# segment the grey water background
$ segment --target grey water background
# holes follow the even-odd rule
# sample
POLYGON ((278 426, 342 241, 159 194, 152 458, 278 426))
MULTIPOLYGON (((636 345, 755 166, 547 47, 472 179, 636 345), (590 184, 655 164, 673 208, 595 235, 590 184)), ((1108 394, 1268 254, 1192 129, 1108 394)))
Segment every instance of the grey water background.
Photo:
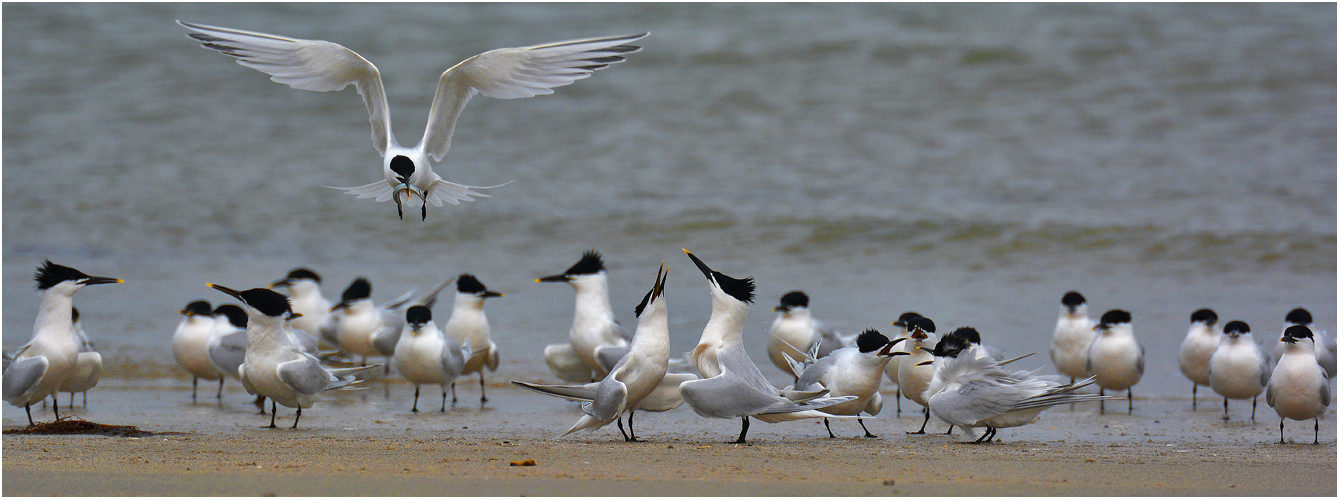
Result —
MULTIPOLYGON (((565 338, 571 321, 572 289, 533 280, 566 269, 589 247, 606 255, 616 312, 627 327, 662 258, 671 266, 668 294, 674 351, 692 348, 710 311, 705 281, 682 252, 685 247, 725 274, 755 277, 759 291, 744 338, 756 361, 779 384, 787 380, 765 360, 764 342, 778 297, 793 288, 807 291, 816 316, 848 332, 887 325, 910 309, 933 318, 944 332, 968 324, 1010 354, 1039 353, 1028 366, 1044 366, 1061 294, 1074 288, 1088 296, 1095 317, 1111 307, 1130 310, 1149 358, 1137 396, 1186 397, 1175 356, 1192 310, 1212 306, 1222 318, 1248 320, 1262 342, 1274 343, 1289 308, 1307 306, 1323 329, 1336 330, 1336 8, 1328 4, 1206 5, 1130 4, 4 4, 3 10, 3 345, 8 351, 27 341, 38 300, 30 275, 43 258, 128 283, 81 290, 75 300, 114 374, 116 365, 172 364, 168 341, 186 301, 227 299, 204 282, 247 288, 273 282, 295 266, 309 266, 324 276, 329 298, 358 276, 371 278, 378 301, 468 271, 507 296, 486 305, 504 363, 495 378, 550 378, 540 350, 565 338), (420 136, 439 73, 482 50, 599 35, 652 32, 628 61, 544 97, 506 101, 477 98, 464 110, 441 174, 455 182, 483 186, 515 181, 474 203, 430 209, 427 221, 395 219, 393 205, 357 200, 322 185, 357 186, 380 178, 380 160, 370 143, 365 109, 353 90, 324 94, 293 90, 188 40, 173 19, 333 41, 353 49, 379 66, 402 143, 420 136)), ((444 321, 450 310, 449 293, 434 310, 444 321)))

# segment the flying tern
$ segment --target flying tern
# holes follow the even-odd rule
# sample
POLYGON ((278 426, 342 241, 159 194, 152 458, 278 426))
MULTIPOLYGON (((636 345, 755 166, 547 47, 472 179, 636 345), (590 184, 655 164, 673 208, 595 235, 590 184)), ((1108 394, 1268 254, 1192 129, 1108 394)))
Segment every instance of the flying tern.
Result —
POLYGON ((645 38, 649 33, 571 40, 523 47, 495 49, 471 57, 441 73, 424 134, 415 147, 400 146, 392 134, 387 99, 379 71, 372 63, 346 47, 327 41, 296 39, 283 36, 180 21, 176 22, 205 47, 235 58, 239 64, 270 75, 272 80, 296 89, 323 92, 340 91, 352 83, 368 110, 374 147, 383 157, 383 179, 364 186, 336 188, 360 198, 374 198, 378 202, 393 200, 402 219, 402 204, 416 197, 422 199, 421 217, 426 220, 427 204, 457 203, 490 196, 479 191, 492 188, 449 183, 433 171, 432 162, 442 162, 448 152, 457 119, 469 99, 477 94, 498 99, 522 98, 553 93, 553 88, 567 85, 624 60, 624 56, 641 49, 629 43, 645 38))

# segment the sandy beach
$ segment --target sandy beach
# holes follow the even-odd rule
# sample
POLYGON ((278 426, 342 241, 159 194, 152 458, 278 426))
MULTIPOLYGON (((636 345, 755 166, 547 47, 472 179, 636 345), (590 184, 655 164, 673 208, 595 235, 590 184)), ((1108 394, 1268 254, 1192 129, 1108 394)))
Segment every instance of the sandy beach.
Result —
MULTIPOLYGON (((577 406, 498 384, 488 386, 490 402, 480 407, 473 383, 460 386, 460 402, 440 414, 435 392, 421 399, 418 415, 407 412, 413 388, 407 384, 374 382, 365 390, 332 394, 304 413, 299 430, 289 430, 294 412, 281 407, 277 429, 262 429, 269 419, 256 414, 243 392, 230 385, 219 405, 209 393, 192 405, 187 384, 173 379, 151 387, 115 381, 94 393, 88 409, 76 408, 72 415, 107 424, 128 424, 167 434, 138 438, 15 435, 10 431, 24 423, 22 411, 5 407, 3 488, 9 496, 231 495, 389 495, 700 496, 1013 495, 1334 496, 1336 492, 1336 435, 1334 411, 1322 421, 1321 445, 1311 445, 1311 423, 1289 421, 1286 434, 1291 444, 1277 445, 1278 419, 1262 402, 1254 425, 1247 418, 1251 405, 1235 401, 1230 422, 1221 421, 1221 400, 1204 399, 1195 413, 1186 399, 1136 399, 1134 415, 1125 415, 1125 401, 1111 404, 1103 417, 1090 405, 1050 410, 1034 425, 1000 431, 997 444, 969 445, 945 435, 905 435, 920 424, 919 407, 906 401, 900 417, 889 403, 885 414, 866 422, 878 439, 863 439, 855 422, 833 421, 837 439, 828 439, 819 421, 751 424, 748 445, 724 444, 739 433, 738 421, 702 419, 684 407, 661 414, 639 414, 635 423, 641 443, 624 443, 613 427, 556 439, 580 415, 577 406), (533 459, 535 466, 511 465, 533 459)), ((927 430, 943 433, 945 425, 933 419, 927 430)), ((50 411, 34 411, 38 421, 50 419, 50 411)))

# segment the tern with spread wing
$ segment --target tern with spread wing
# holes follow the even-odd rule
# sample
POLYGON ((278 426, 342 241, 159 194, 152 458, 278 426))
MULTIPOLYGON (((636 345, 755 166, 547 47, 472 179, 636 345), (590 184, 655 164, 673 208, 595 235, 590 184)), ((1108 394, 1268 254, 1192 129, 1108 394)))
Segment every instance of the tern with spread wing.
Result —
POLYGON ((641 49, 628 43, 644 38, 648 33, 564 41, 530 46, 490 50, 466 59, 441 74, 425 131, 418 145, 410 147, 399 146, 392 133, 387 100, 380 73, 373 64, 348 48, 328 41, 296 39, 278 35, 176 21, 205 47, 235 58, 240 65, 271 75, 271 80, 297 89, 323 92, 340 91, 352 83, 368 109, 374 147, 383 157, 383 179, 364 186, 337 188, 349 194, 382 202, 394 200, 403 219, 402 205, 414 197, 422 199, 422 218, 426 220, 427 204, 457 203, 490 196, 479 191, 492 187, 467 186, 447 181, 433 171, 431 162, 441 162, 449 150, 456 121, 468 100, 477 94, 498 99, 524 98, 553 93, 553 89, 591 76, 594 72, 624 60, 623 56, 641 49))

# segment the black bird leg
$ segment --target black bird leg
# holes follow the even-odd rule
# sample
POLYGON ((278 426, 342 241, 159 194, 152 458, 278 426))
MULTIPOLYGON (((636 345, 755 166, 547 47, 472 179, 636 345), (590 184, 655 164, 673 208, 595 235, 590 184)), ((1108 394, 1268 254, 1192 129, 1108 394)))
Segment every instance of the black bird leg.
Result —
POLYGON ((1133 395, 1132 390, 1128 388, 1128 415, 1133 414, 1133 395))
POLYGON ((485 394, 485 383, 483 371, 482 366, 479 371, 480 386, 481 390, 481 398, 480 400, 481 404, 488 402, 488 400, 485 394))
POLYGON ((267 428, 277 428, 275 424, 275 415, 277 414, 277 410, 273 399, 271 399, 272 406, 271 409, 271 415, 272 419, 270 424, 267 428))
MULTIPOLYGON (((1104 405, 1104 399, 1099 399, 1100 405, 1100 415, 1104 414, 1105 410, 1104 405)), ((1100 387, 1100 396, 1104 396, 1104 391, 1105 390, 1100 387)))
POLYGON ((451 387, 451 393, 452 397, 451 401, 453 404, 457 402, 456 391, 456 386, 455 382, 452 382, 451 387))
POLYGON ((1197 396, 1198 384, 1197 384, 1193 382, 1193 413, 1196 409, 1197 405, 1197 396))
POLYGON ((742 417, 742 429, 740 434, 737 440, 733 442, 726 444, 744 444, 746 443, 745 439, 749 425, 748 416, 742 417))
MULTIPOLYGON (((1319 444, 1319 417, 1314 417, 1314 444, 1319 444)), ((1280 424, 1283 425, 1283 419, 1280 424)))
POLYGON ((192 387, 193 389, 192 394, 192 398, 193 404, 196 400, 196 398, 198 383, 198 377, 193 377, 193 383, 192 387))
POLYGON ((445 413, 446 409, 446 404, 447 392, 444 388, 442 391, 442 405, 440 411, 444 413, 445 413))
POLYGON ((877 436, 872 434, 865 426, 862 419, 858 416, 857 420, 860 425, 865 433, 864 437, 869 438, 877 438, 877 436))
POLYGON ((616 418, 616 423, 619 430, 625 442, 630 442, 631 440, 628 435, 625 431, 623 425, 622 419, 622 415, 616 418))
POLYGON ((297 429, 298 425, 298 421, 300 420, 301 414, 301 407, 300 407, 296 409, 296 414, 294 423, 291 429, 297 429))
POLYGON ((826 429, 828 433, 828 437, 831 438, 835 438, 836 436, 832 433, 828 418, 824 418, 823 421, 826 429))
POLYGON ((1255 396, 1253 399, 1253 407, 1251 416, 1251 420, 1254 424, 1255 420, 1254 415, 1256 410, 1257 404, 1257 399, 1255 396))
POLYGON ((1228 409, 1228 399, 1224 397, 1224 415, 1221 420, 1227 421, 1231 418, 1229 418, 1228 409))
POLYGON ((256 399, 253 403, 259 410, 259 415, 265 415, 266 413, 264 409, 264 404, 266 397, 262 395, 257 395, 256 399))
MULTIPOLYGON (((31 426, 35 425, 31 417, 30 404, 25 404, 25 411, 27 415, 29 421, 29 425, 31 426)), ((1281 422, 1281 430, 1283 426, 1283 422, 1281 422)))
POLYGON ((220 379, 218 391, 216 395, 216 399, 221 399, 222 395, 222 391, 224 386, 225 379, 224 377, 220 377, 220 379))
POLYGON ((419 397, 419 393, 420 389, 417 384, 415 387, 415 394, 413 406, 411 410, 412 413, 418 413, 417 406, 417 401, 419 397))
POLYGON ((636 410, 630 410, 628 420, 628 429, 630 437, 630 442, 638 442, 641 441, 637 438, 633 429, 633 416, 636 410))
POLYGON ((1285 418, 1281 417, 1280 424, 1280 435, 1281 437, 1280 444, 1285 444, 1284 433, 1284 419, 1285 418))

